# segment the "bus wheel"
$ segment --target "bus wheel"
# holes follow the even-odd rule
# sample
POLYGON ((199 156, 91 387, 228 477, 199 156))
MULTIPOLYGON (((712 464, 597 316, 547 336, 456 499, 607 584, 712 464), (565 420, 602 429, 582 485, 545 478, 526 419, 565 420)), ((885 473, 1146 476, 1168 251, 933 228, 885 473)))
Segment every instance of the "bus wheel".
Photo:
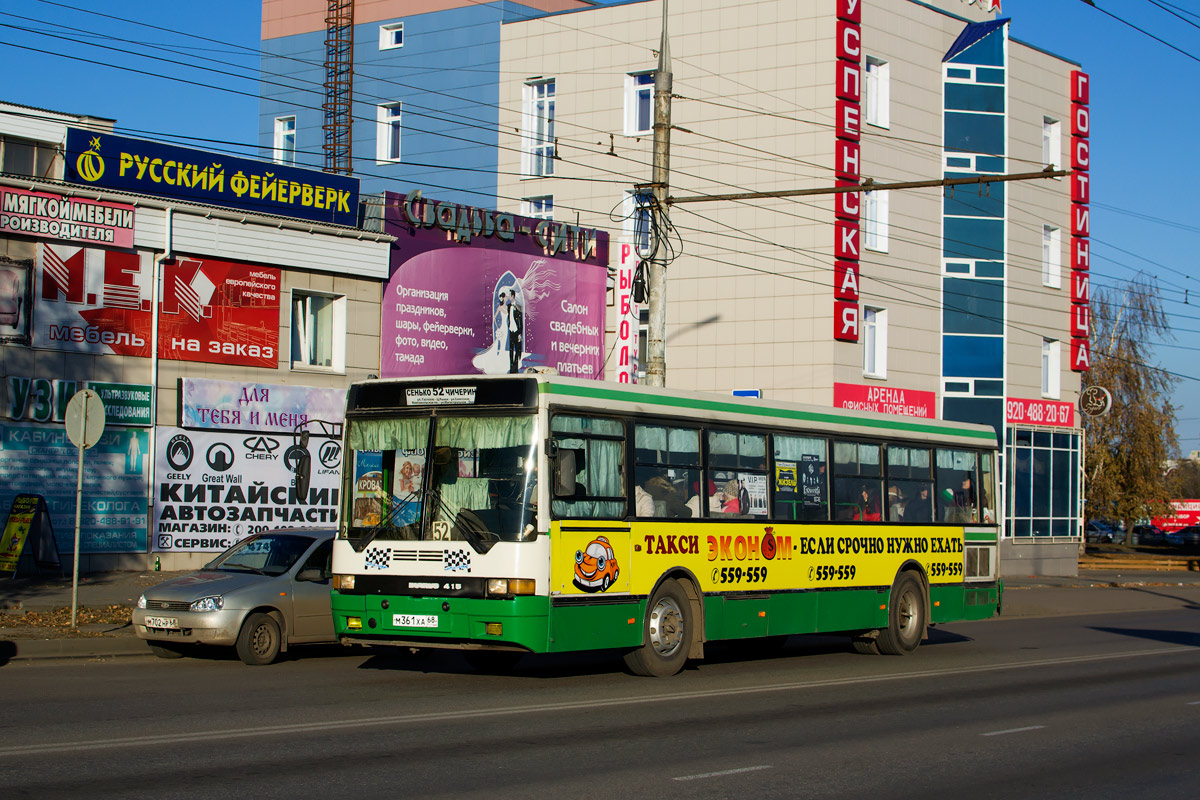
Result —
POLYGON ((626 664, 634 674, 651 677, 663 677, 677 674, 686 662, 691 645, 694 624, 690 602, 681 585, 675 579, 668 579, 661 584, 649 603, 644 621, 644 645, 624 656, 626 664))
POLYGON ((905 655, 915 650, 923 639, 927 623, 924 595, 920 581, 912 572, 904 572, 892 587, 888 615, 888 627, 880 631, 876 641, 879 652, 888 655, 905 655))

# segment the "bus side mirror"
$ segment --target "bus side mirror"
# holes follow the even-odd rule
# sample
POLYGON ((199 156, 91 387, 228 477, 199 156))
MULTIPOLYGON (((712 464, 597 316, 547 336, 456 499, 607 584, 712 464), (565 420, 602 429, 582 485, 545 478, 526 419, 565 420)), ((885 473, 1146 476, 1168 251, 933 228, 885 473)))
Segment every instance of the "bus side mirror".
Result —
POLYGON ((576 492, 576 477, 577 473, 576 462, 576 451, 572 449, 560 449, 554 461, 554 492, 556 497, 573 497, 576 492))
POLYGON ((311 457, 306 448, 297 454, 295 469, 295 492, 297 500, 301 505, 307 502, 309 489, 311 480, 311 457))

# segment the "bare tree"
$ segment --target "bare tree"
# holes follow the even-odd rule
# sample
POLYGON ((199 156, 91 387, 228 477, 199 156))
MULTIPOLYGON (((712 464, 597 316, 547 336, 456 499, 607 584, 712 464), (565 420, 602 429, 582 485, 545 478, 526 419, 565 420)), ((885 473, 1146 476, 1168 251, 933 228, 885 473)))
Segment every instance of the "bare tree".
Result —
POLYGON ((1125 522, 1126 544, 1132 544, 1132 527, 1138 520, 1159 514, 1170 497, 1164 474, 1164 463, 1178 451, 1174 409, 1169 399, 1174 379, 1166 372, 1150 364, 1154 340, 1173 338, 1166 315, 1162 311, 1157 284, 1153 279, 1140 274, 1120 290, 1095 292, 1091 304, 1093 358, 1090 372, 1084 373, 1084 384, 1102 386, 1112 394, 1113 406, 1106 416, 1085 418, 1086 458, 1086 500, 1088 516, 1121 520, 1125 522))

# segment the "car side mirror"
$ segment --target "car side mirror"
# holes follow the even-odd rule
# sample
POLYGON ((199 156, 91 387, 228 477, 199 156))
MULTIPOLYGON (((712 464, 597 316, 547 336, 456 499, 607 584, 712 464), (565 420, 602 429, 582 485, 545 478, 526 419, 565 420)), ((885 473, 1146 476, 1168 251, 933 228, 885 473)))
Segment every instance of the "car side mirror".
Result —
POLYGON ((317 568, 303 569, 297 573, 295 580, 299 582, 321 582, 326 580, 322 570, 317 568))

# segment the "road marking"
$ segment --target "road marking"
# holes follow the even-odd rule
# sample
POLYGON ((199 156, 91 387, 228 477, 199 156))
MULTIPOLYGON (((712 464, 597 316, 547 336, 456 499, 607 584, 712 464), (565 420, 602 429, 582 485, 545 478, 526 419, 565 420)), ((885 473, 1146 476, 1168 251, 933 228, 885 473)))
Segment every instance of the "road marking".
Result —
POLYGON ((979 735, 986 737, 997 736, 1030 731, 1044 729, 1045 725, 1034 725, 1025 727, 1003 730, 984 733, 979 735))
POLYGON ((687 781, 717 777, 763 770, 772 768, 772 765, 760 765, 748 767, 739 768, 707 773, 685 776, 675 777, 671 780, 680 781, 687 781))
POLYGON ((19 755, 41 755, 138 747, 149 744, 161 745, 203 741, 236 740, 299 733, 320 733, 339 730, 485 719, 566 711, 609 709, 620 707, 814 689, 905 681, 924 678, 935 678, 1077 664, 1094 663, 1133 658, 1187 654, 1200 655, 1200 647, 1169 647, 1158 649, 1047 659, 969 667, 957 667, 908 673, 794 682, 728 689, 717 689, 605 699, 601 701, 587 700, 519 706, 409 714, 191 732, 169 733, 69 742, 49 742, 0 748, 0 757, 19 755))
POLYGON ((1192 701, 1187 703, 1187 705, 1200 705, 1200 701, 1192 701))

